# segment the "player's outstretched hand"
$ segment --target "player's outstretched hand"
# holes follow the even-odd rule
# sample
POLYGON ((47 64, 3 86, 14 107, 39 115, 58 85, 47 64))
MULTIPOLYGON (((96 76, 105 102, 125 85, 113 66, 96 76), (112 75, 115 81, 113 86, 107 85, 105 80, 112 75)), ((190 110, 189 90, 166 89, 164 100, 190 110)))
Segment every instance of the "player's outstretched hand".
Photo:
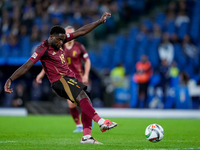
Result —
POLYGON ((83 75, 82 80, 83 84, 87 85, 88 83, 88 76, 87 75, 83 75))
POLYGON ((111 14, 107 12, 106 12, 102 15, 101 19, 102 23, 105 23, 107 18, 107 16, 111 17, 111 14))
POLYGON ((10 89, 11 83, 10 77, 6 82, 4 86, 4 89, 6 93, 12 93, 13 91, 13 89, 10 89))
POLYGON ((38 74, 36 78, 36 82, 40 84, 42 83, 42 80, 45 74, 45 71, 42 69, 40 73, 38 74))
POLYGON ((36 80, 37 83, 41 84, 42 82, 42 77, 39 75, 41 74, 37 75, 36 80))

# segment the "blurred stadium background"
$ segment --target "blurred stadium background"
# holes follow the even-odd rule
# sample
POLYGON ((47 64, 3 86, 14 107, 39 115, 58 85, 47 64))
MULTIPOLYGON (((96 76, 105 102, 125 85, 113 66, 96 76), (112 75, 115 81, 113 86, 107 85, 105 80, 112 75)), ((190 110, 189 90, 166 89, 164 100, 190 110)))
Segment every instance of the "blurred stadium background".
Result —
MULTIPOLYGON (((89 88, 91 95, 94 108, 129 108, 128 114, 132 113, 133 108, 150 108, 155 110, 159 109, 199 109, 200 89, 200 55, 199 51, 200 47, 200 0, 114 0, 0 0, 0 73, 0 114, 8 114, 17 108, 22 108, 22 114, 68 114, 69 110, 66 102, 55 95, 50 86, 49 80, 45 77, 42 84, 37 84, 35 80, 36 76, 42 68, 39 62, 23 76, 12 83, 14 94, 5 94, 3 87, 6 80, 17 68, 28 60, 37 46, 49 36, 49 31, 52 26, 58 24, 64 27, 68 25, 72 25, 77 29, 82 26, 98 19, 106 11, 111 13, 112 17, 108 18, 106 23, 98 27, 93 31, 87 35, 79 38, 76 40, 85 45, 90 57, 92 66, 90 74, 90 81, 89 88), (143 55, 146 55, 152 66, 153 74, 147 84, 148 88, 146 99, 138 97, 138 85, 134 78, 135 73, 137 72, 136 65, 143 55), (160 62, 167 60, 169 64, 165 66, 160 62)), ((139 110, 138 114, 142 113, 139 110)))

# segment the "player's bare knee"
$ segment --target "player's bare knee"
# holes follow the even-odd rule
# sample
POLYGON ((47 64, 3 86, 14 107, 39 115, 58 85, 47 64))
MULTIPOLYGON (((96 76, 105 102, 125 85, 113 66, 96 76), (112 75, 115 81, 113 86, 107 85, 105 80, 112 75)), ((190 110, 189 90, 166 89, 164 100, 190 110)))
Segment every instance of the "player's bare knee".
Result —
POLYGON ((87 95, 83 89, 79 94, 76 99, 79 103, 80 101, 81 100, 85 98, 89 99, 87 95))

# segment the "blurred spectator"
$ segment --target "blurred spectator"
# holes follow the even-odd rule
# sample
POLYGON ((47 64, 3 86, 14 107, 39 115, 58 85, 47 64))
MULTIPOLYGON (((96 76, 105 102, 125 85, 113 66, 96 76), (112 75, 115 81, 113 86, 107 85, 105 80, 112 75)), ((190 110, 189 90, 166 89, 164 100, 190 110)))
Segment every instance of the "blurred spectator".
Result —
POLYGON ((0 73, 0 108, 2 106, 4 94, 5 94, 4 89, 4 83, 5 81, 3 71, 1 68, 0 73))
POLYGON ((26 25, 21 25, 20 28, 20 35, 22 38, 28 35, 28 29, 26 25))
POLYGON ((32 31, 30 39, 31 43, 32 50, 36 50, 32 48, 36 47, 34 46, 38 46, 38 42, 39 43, 41 39, 38 26, 36 25, 35 24, 32 28, 32 31))
POLYGON ((0 45, 3 46, 8 43, 7 38, 7 37, 4 33, 1 37, 0 45))
POLYGON ((20 84, 17 84, 16 88, 15 92, 16 91, 14 95, 14 100, 13 98, 12 105, 14 107, 25 107, 25 101, 27 101, 28 97, 27 90, 26 92, 24 85, 22 83, 18 83, 20 84))
POLYGON ((167 9, 168 13, 170 11, 176 12, 177 8, 177 4, 176 1, 171 1, 168 5, 167 9))
POLYGON ((50 6, 49 5, 47 12, 50 14, 60 14, 64 12, 65 7, 64 6, 59 4, 59 0, 56 0, 52 1, 52 2, 50 6))
POLYGON ((46 12, 50 4, 50 1, 48 0, 42 0, 41 3, 42 3, 42 7, 43 11, 45 11, 46 12))
POLYGON ((162 32, 161 28, 158 24, 154 24, 153 27, 153 38, 159 38, 157 39, 161 38, 162 34, 162 32))
POLYGON ((40 41, 39 36, 39 29, 38 25, 34 25, 32 28, 31 39, 32 42, 39 41, 40 41))
POLYGON ((30 56, 31 52, 30 43, 30 37, 28 33, 28 29, 26 25, 21 25, 20 30, 20 40, 21 38, 20 43, 20 48, 22 53, 21 56, 28 56, 26 57, 30 56))
POLYGON ((141 41, 149 36, 149 30, 147 26, 148 25, 142 24, 141 29, 140 27, 140 31, 137 35, 136 38, 137 42, 141 42, 141 41))
POLYGON ((164 21, 164 26, 167 28, 170 23, 175 21, 176 16, 175 11, 175 9, 169 9, 168 11, 167 9, 166 16, 166 17, 164 21))
POLYGON ((163 59, 165 60, 161 60, 161 63, 158 69, 158 71, 160 75, 160 80, 158 84, 156 86, 156 90, 159 86, 162 90, 163 94, 162 93, 163 97, 163 102, 165 103, 166 98, 167 94, 167 90, 169 86, 170 82, 170 71, 169 64, 167 60, 168 59, 163 59))
POLYGON ((43 84, 41 85, 42 87, 41 86, 42 89, 41 94, 42 92, 42 97, 40 98, 44 101, 50 101, 54 100, 55 97, 56 95, 57 97, 57 94, 50 88, 51 86, 48 80, 48 79, 44 80, 43 79, 43 84), (53 96, 48 94, 50 93, 54 94, 55 96, 51 97, 53 96), (53 91, 53 93, 51 92, 53 91))
POLYGON ((112 17, 114 20, 114 21, 116 24, 116 26, 118 22, 119 24, 120 20, 119 8, 116 2, 114 1, 113 0, 109 6, 110 11, 112 15, 112 17))
POLYGON ((43 41, 47 39, 49 34, 49 28, 48 24, 43 24, 41 30, 42 38, 41 36, 41 41, 43 41))
POLYGON ((106 1, 102 1, 99 9, 100 11, 100 13, 107 12, 109 12, 108 2, 107 4, 106 1))
POLYGON ((15 21, 12 26, 11 29, 10 34, 15 35, 13 36, 18 36, 19 33, 20 23, 19 21, 15 21))
POLYGON ((2 9, 3 11, 4 1, 5 0, 0 0, 0 16, 2 16, 2 11, 3 13, 2 9))
POLYGON ((119 63, 117 66, 112 69, 110 73, 110 77, 112 81, 113 84, 117 87, 122 87, 123 85, 124 78, 125 74, 125 69, 122 63, 119 63))
POLYGON ((27 26, 32 26, 33 21, 35 17, 35 10, 33 6, 33 0, 26 0, 25 3, 24 7, 23 8, 23 14, 22 19, 27 26))
POLYGON ((50 21, 50 17, 47 12, 43 12, 42 15, 41 22, 44 23, 48 23, 48 25, 50 21))
POLYGON ((147 92, 149 84, 149 81, 153 73, 152 66, 151 68, 151 64, 148 60, 148 57, 146 55, 142 55, 141 57, 141 61, 137 62, 136 67, 136 72, 133 77, 134 81, 137 83, 138 83, 139 88, 138 101, 137 107, 139 108, 143 108, 143 107, 147 108, 147 92))
POLYGON ((51 19, 51 23, 54 27, 54 25, 59 25, 60 23, 59 22, 59 18, 58 17, 54 17, 51 19))
POLYGON ((187 86, 188 84, 189 79, 190 79, 189 75, 185 72, 180 72, 179 79, 180 83, 179 81, 179 85, 183 86, 187 86))
POLYGON ((162 42, 159 47, 158 49, 159 57, 162 63, 163 60, 166 60, 170 66, 170 64, 171 64, 174 58, 174 47, 170 41, 169 36, 169 34, 165 32, 164 34, 163 32, 162 38, 162 42))
POLYGON ((178 9, 182 11, 185 11, 186 13, 187 9, 186 0, 179 0, 178 5, 178 9))
POLYGON ((35 13, 37 17, 42 17, 43 11, 41 2, 37 2, 35 6, 35 13))
POLYGON ((178 13, 178 14, 176 18, 175 23, 176 27, 180 27, 182 23, 189 23, 190 21, 189 17, 187 16, 184 10, 180 10, 178 13))
POLYGON ((9 46, 8 44, 9 48, 9 52, 11 57, 18 57, 20 53, 20 46, 19 45, 17 36, 15 36, 11 34, 10 33, 9 40, 9 46))
MULTIPOLYGON (((17 6, 14 7, 13 14, 12 18, 13 22, 19 22, 19 21, 21 18, 21 9, 19 4, 14 4, 17 6)), ((17 2, 16 0, 15 2, 17 2)))
POLYGON ((173 33, 170 38, 170 39, 173 45, 174 44, 179 44, 183 41, 181 41, 176 33, 173 33))
POLYGON ((42 94, 42 90, 41 85, 36 82, 36 80, 33 80, 32 84, 31 93, 31 100, 36 101, 37 101, 41 100, 42 94))
POLYGON ((192 59, 196 58, 197 56, 198 58, 198 50, 196 46, 192 43, 191 38, 188 34, 186 34, 183 39, 182 46, 183 53, 185 54, 187 58, 192 59))
POLYGON ((179 73, 179 68, 178 70, 177 63, 174 61, 173 61, 170 67, 170 77, 174 78, 178 77, 179 73))
POLYGON ((127 1, 123 1, 122 7, 123 9, 122 16, 123 14, 122 18, 127 24, 130 20, 131 21, 133 14, 132 16, 133 12, 133 11, 131 7, 128 3, 127 1))
POLYGON ((7 34, 8 36, 9 33, 10 23, 11 25, 10 20, 9 13, 6 9, 5 11, 3 11, 2 21, 1 30, 2 35, 3 34, 7 34))
POLYGON ((2 49, 0 52, 0 55, 3 57, 7 57, 8 55, 9 46, 8 43, 8 39, 6 35, 4 33, 1 37, 0 46, 2 49))

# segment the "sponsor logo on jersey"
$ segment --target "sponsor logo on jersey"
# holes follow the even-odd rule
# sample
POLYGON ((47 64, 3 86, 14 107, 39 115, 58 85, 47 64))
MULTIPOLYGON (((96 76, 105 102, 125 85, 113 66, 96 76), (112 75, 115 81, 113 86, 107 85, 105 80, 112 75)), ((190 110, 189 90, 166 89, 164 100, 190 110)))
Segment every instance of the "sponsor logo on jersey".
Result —
POLYGON ((65 58, 63 54, 61 54, 60 57, 62 64, 66 63, 65 62, 65 58))
POLYGON ((57 52, 53 52, 52 55, 55 55, 56 53, 57 52))
POLYGON ((31 57, 33 57, 35 59, 36 58, 38 54, 35 52, 34 52, 31 57))

